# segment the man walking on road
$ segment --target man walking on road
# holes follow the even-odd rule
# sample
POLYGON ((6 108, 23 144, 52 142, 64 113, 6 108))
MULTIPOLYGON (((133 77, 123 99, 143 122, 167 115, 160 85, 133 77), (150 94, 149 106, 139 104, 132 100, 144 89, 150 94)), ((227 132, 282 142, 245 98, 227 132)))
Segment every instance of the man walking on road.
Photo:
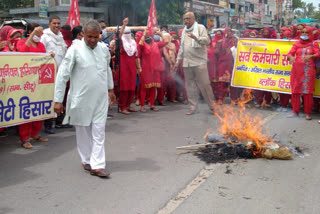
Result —
POLYGON ((190 110, 185 114, 190 115, 196 113, 198 106, 198 102, 199 96, 198 92, 199 90, 212 111, 213 109, 213 93, 211 88, 210 83, 209 77, 207 69, 207 49, 206 47, 210 42, 207 32, 204 26, 196 22, 194 13, 188 11, 183 17, 185 25, 181 38, 181 43, 177 59, 175 66, 175 70, 177 69, 181 60, 183 60, 183 66, 186 84, 186 88, 188 99, 190 106, 190 110))
POLYGON ((101 28, 98 22, 94 20, 90 20, 84 26, 84 40, 70 47, 61 65, 57 76, 55 90, 55 100, 54 110, 58 115, 64 112, 62 103, 64 96, 67 81, 70 79, 71 83, 67 101, 66 112, 64 123, 69 123, 76 126, 76 137, 78 150, 84 169, 90 171, 90 174, 101 177, 107 177, 111 174, 104 170, 106 165, 104 144, 105 142, 105 126, 107 118, 109 98, 114 101, 115 97, 113 91, 113 82, 112 73, 109 65, 111 56, 108 49, 105 45, 99 42, 101 28))

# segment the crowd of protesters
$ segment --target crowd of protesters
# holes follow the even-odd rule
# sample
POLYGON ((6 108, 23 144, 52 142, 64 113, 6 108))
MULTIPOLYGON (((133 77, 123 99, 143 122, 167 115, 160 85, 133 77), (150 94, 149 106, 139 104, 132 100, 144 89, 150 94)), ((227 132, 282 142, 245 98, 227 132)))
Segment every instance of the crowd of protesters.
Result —
MULTIPOLYGON (((237 105, 244 93, 242 89, 230 86, 234 62, 234 50, 237 46, 238 39, 232 32, 231 28, 227 27, 224 31, 217 31, 212 39, 203 26, 195 22, 194 13, 187 13, 184 18, 186 27, 178 32, 169 30, 165 24, 151 33, 146 30, 134 32, 127 26, 130 22, 126 17, 123 21, 119 37, 121 41, 120 56, 120 65, 117 64, 116 55, 116 35, 109 41, 105 23, 100 21, 101 32, 100 41, 109 49, 111 56, 111 67, 113 76, 114 90, 119 106, 119 112, 125 115, 129 115, 135 112, 160 111, 156 106, 165 106, 167 102, 189 104, 190 108, 186 115, 197 113, 197 103, 200 92, 212 111, 215 105, 225 105, 226 97, 230 97, 231 105, 237 105), (199 75, 200 70, 207 73, 199 75), (207 53, 203 56, 203 49, 207 53), (205 65, 201 63, 204 59, 205 65)), ((259 31, 246 29, 241 37, 253 39, 257 38, 272 39, 297 40, 288 54, 288 59, 293 65, 291 76, 291 84, 292 94, 277 94, 261 90, 248 90, 253 96, 255 108, 270 108, 272 104, 279 102, 281 106, 277 111, 287 111, 291 100, 293 111, 293 116, 298 116, 300 109, 300 97, 302 96, 304 109, 307 121, 311 119, 311 110, 319 111, 319 99, 313 97, 316 73, 320 68, 320 63, 316 63, 319 57, 319 48, 314 41, 319 40, 320 29, 309 27, 303 24, 297 26, 283 27, 279 31, 280 37, 273 28, 266 27, 259 31)), ((69 25, 61 26, 60 17, 54 16, 49 19, 49 29, 44 29, 36 23, 29 23, 25 31, 6 26, 1 29, 0 51, 50 53, 57 63, 58 70, 69 48, 80 43, 84 35, 82 26, 77 26, 72 29, 69 25)), ((44 123, 45 133, 55 134, 55 128, 71 128, 72 125, 62 123, 63 115, 55 119, 22 124, 17 127, 22 146, 27 149, 32 148, 32 141, 49 141, 45 138, 38 135, 44 123)), ((66 107, 69 84, 68 82, 63 103, 66 107)), ((0 136, 6 136, 4 129, 0 129, 0 136)))

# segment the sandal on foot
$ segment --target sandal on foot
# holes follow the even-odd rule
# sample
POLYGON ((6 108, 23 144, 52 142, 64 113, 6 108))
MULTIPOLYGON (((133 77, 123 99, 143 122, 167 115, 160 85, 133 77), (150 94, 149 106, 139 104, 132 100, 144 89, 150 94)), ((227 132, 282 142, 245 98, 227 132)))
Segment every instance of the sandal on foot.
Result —
POLYGON ((129 115, 131 113, 129 111, 125 109, 126 110, 120 110, 119 113, 121 113, 125 115, 129 115))
POLYGON ((308 120, 312 120, 311 116, 310 115, 306 115, 305 119, 308 120))
POLYGON ((150 111, 151 110, 156 112, 160 110, 159 109, 153 106, 154 107, 150 107, 150 111))
POLYGON ((36 137, 31 137, 31 142, 48 142, 48 138, 43 138, 40 136, 34 136, 36 137))
POLYGON ((127 112, 137 112, 137 110, 131 107, 130 106, 127 110, 129 111, 127 112))
POLYGON ((21 146, 26 149, 31 149, 32 147, 32 145, 28 139, 27 141, 25 141, 21 142, 21 146))
POLYGON ((140 110, 140 112, 145 113, 146 111, 145 107, 141 107, 140 110))

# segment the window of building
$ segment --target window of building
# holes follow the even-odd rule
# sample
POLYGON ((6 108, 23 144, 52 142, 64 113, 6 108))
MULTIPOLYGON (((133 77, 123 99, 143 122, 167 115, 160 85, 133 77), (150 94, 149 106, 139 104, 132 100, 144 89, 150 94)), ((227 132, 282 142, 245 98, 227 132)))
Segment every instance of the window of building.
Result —
POLYGON ((63 5, 69 6, 71 4, 71 0, 59 0, 59 5, 61 6, 65 6, 63 5))
POLYGON ((231 3, 230 4, 230 8, 235 9, 235 4, 231 3))
POLYGON ((268 4, 268 0, 264 0, 264 4, 268 4))

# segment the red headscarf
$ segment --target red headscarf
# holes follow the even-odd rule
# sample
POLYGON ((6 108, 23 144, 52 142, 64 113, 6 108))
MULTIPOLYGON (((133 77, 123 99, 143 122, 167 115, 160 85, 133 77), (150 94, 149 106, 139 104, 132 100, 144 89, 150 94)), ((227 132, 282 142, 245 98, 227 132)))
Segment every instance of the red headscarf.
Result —
POLYGON ((9 26, 5 26, 1 29, 0 34, 0 41, 6 41, 7 39, 8 34, 10 30, 14 29, 13 27, 9 26))
POLYGON ((170 33, 169 33, 171 36, 176 35, 176 32, 174 31, 170 31, 170 33))
POLYGON ((281 26, 280 31, 284 31, 282 32, 290 30, 288 27, 282 27, 281 26))
POLYGON ((20 32, 22 34, 23 34, 23 30, 19 29, 12 28, 9 32, 7 36, 6 48, 5 46, 4 51, 11 51, 15 52, 16 50, 16 45, 19 40, 15 39, 11 39, 11 38, 15 33, 20 32), (13 50, 10 50, 9 46, 9 42, 12 47, 13 45, 13 50))
POLYGON ((142 31, 138 31, 138 33, 137 31, 135 35, 136 37, 136 41, 138 45, 143 35, 143 32, 142 31))
POLYGON ((284 31, 282 34, 282 38, 280 39, 286 38, 290 38, 291 36, 291 31, 287 30, 288 31, 284 31))
POLYGON ((242 38, 249 38, 249 35, 251 31, 250 29, 246 29, 243 31, 242 38))
POLYGON ((291 39, 299 39, 300 35, 300 32, 297 31, 297 27, 293 25, 289 28, 291 28, 291 39))
POLYGON ((300 38, 299 37, 299 41, 295 42, 295 45, 300 48, 304 48, 310 46, 312 46, 314 40, 314 36, 312 30, 312 28, 307 26, 302 30, 307 29, 309 39, 307 40, 303 40, 300 38))
POLYGON ((290 31, 290 29, 286 27, 279 28, 281 29, 279 30, 283 32, 282 33, 280 32, 280 39, 283 39, 283 33, 286 31, 290 31))
POLYGON ((319 29, 315 28, 317 27, 312 27, 313 34, 314 36, 314 40, 319 40, 320 38, 320 33, 319 29))
POLYGON ((213 40, 212 38, 212 42, 216 42, 222 39, 223 39, 223 34, 222 36, 223 32, 220 30, 218 31, 222 34, 219 34, 221 35, 215 34, 213 40))
POLYGON ((273 30, 269 27, 265 27, 262 29, 263 31, 268 30, 269 32, 266 36, 265 34, 261 35, 264 36, 261 38, 268 38, 273 39, 277 38, 277 36, 275 30, 273 30))
POLYGON ((250 38, 257 38, 258 36, 258 31, 257 30, 253 30, 249 32, 251 33, 249 34, 254 33, 255 33, 256 36, 255 37, 251 37, 251 36, 250 34, 250 38))
POLYGON ((233 40, 234 38, 232 31, 230 27, 229 27, 225 28, 225 29, 223 33, 223 40, 222 47, 225 48, 230 48, 236 45, 233 40), (227 34, 228 29, 229 30, 231 31, 231 34, 227 34))

